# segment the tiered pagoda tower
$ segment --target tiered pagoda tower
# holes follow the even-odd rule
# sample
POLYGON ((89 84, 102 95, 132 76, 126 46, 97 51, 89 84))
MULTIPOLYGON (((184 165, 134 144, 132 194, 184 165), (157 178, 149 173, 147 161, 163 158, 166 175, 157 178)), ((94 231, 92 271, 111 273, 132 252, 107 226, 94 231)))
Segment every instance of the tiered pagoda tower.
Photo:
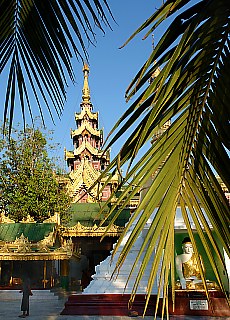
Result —
MULTIPOLYGON (((93 112, 93 107, 90 96, 89 81, 89 68, 87 64, 84 64, 83 69, 84 81, 82 93, 82 100, 80 104, 80 112, 75 113, 76 128, 71 131, 71 138, 73 142, 73 150, 69 151, 65 150, 65 159, 69 168, 69 179, 65 180, 67 190, 72 199, 70 207, 68 211, 69 218, 66 224, 63 224, 60 229, 60 237, 65 241, 72 240, 74 252, 81 252, 81 259, 78 261, 72 257, 69 262, 62 262, 62 276, 63 282, 62 286, 65 287, 65 280, 74 291, 79 285, 83 289, 88 285, 91 280, 91 276, 95 273, 95 266, 108 257, 111 253, 114 244, 123 231, 126 223, 139 202, 139 194, 132 198, 129 205, 123 209, 119 215, 113 222, 105 237, 105 232, 109 223, 113 217, 109 217, 101 226, 102 221, 108 213, 110 209, 110 205, 103 205, 110 197, 112 191, 117 189, 119 178, 118 174, 112 175, 109 172, 92 190, 92 186, 109 164, 110 162, 110 151, 105 152, 102 150, 103 138, 103 130, 99 128, 99 121, 98 112, 93 112), (97 194, 103 184, 104 189, 100 195, 97 194), (87 261, 87 266, 81 262, 83 258, 87 261), (104 235, 103 240, 100 238, 104 235)), ((116 204, 116 195, 111 200, 111 204, 116 204)), ((119 206, 114 211, 115 216, 119 206)))
MULTIPOLYGON (((92 185, 100 175, 101 171, 105 170, 110 161, 110 152, 103 153, 102 147, 103 141, 103 130, 99 128, 98 112, 93 112, 93 106, 91 102, 89 85, 88 81, 89 73, 89 66, 85 63, 83 67, 84 81, 82 93, 82 101, 80 105, 81 110, 79 113, 75 113, 76 129, 71 131, 71 138, 73 141, 74 151, 69 151, 65 150, 65 159, 69 168, 71 181, 67 187, 73 203, 77 202, 80 203, 85 202, 92 203, 96 202, 98 186, 89 192, 87 192, 92 185)), ((107 185, 100 196, 100 201, 106 201, 109 197, 111 193, 111 188, 116 185, 118 181, 118 177, 114 177, 111 183, 107 185)))

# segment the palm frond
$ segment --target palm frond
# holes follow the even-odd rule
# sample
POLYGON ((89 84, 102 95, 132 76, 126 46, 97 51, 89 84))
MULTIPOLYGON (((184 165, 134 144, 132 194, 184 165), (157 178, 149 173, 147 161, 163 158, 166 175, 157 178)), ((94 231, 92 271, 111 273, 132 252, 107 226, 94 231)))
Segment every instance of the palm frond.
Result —
MULTIPOLYGON (((166 31, 148 59, 143 65, 126 91, 127 102, 132 96, 136 99, 110 132, 111 137, 108 143, 108 148, 122 136, 126 129, 134 126, 133 131, 125 142, 120 152, 107 170, 115 170, 128 162, 130 168, 120 184, 126 191, 118 199, 118 204, 128 202, 131 196, 145 186, 147 181, 151 180, 151 184, 143 197, 139 206, 124 229, 124 236, 135 221, 132 233, 122 249, 115 271, 119 271, 129 251, 149 218, 154 217, 134 266, 141 257, 141 253, 147 250, 142 261, 142 268, 133 289, 134 295, 154 247, 156 258, 149 279, 148 296, 161 263, 161 276, 164 299, 167 305, 167 295, 168 277, 171 276, 172 290, 174 292, 174 271, 169 272, 166 270, 174 268, 174 233, 172 229, 175 221, 177 207, 181 208, 186 227, 194 245, 196 254, 198 254, 191 225, 191 219, 194 224, 198 235, 221 287, 225 291, 215 258, 226 269, 216 238, 230 257, 230 215, 229 204, 216 177, 217 173, 229 189, 230 174, 229 157, 228 153, 230 136, 229 123, 229 105, 230 93, 228 89, 230 80, 229 63, 230 48, 229 41, 230 27, 229 23, 230 15, 228 0, 218 0, 202 1, 176 0, 166 2, 128 39, 127 43, 140 32, 147 29, 146 37, 152 33, 159 24, 180 9, 179 13, 166 31), (152 139, 156 140, 145 154, 137 162, 136 157, 141 152, 141 148, 152 139), (158 140, 154 138, 162 126, 170 120, 172 125, 165 129, 163 134, 158 140), (152 81, 148 81, 160 66, 161 71, 152 81)), ((118 241, 113 254, 115 254, 123 238, 118 241)), ((204 274, 201 275, 208 295, 204 274)))
POLYGON ((4 109, 4 123, 8 117, 11 128, 18 96, 21 108, 24 125, 26 121, 26 111, 28 106, 30 116, 33 121, 33 114, 35 109, 30 101, 34 98, 39 110, 40 115, 44 123, 44 111, 45 107, 54 122, 54 113, 60 118, 66 97, 66 87, 69 80, 74 81, 75 77, 71 59, 74 55, 78 60, 83 61, 88 59, 87 47, 89 43, 95 43, 95 26, 103 32, 105 26, 111 27, 107 16, 111 18, 112 14, 106 0, 95 0, 90 2, 85 0, 66 0, 62 1, 52 0, 43 1, 35 0, 0 0, 0 72, 8 74, 6 84, 6 93, 4 109))

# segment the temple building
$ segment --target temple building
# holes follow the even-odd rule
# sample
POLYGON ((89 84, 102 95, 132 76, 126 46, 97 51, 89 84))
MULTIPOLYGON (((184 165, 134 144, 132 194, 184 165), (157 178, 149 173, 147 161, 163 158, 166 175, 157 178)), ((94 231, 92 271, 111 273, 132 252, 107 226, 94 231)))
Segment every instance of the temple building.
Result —
POLYGON ((52 217, 45 220, 41 223, 36 223, 33 218, 29 216, 24 220, 17 223, 6 216, 3 211, 0 214, 0 288, 3 289, 11 288, 15 289, 22 286, 22 278, 26 276, 31 278, 31 286, 35 289, 42 289, 51 288, 59 284, 63 274, 65 265, 64 260, 68 261, 72 257, 79 259, 80 255, 73 251, 72 239, 65 240, 61 238, 58 231, 59 227, 59 217, 57 214, 52 217))
MULTIPOLYGON (((83 70, 84 78, 80 111, 75 113, 76 128, 70 131, 74 150, 64 150, 65 158, 69 171, 68 178, 62 179, 71 198, 72 202, 68 212, 69 220, 61 222, 58 213, 41 223, 37 223, 30 215, 24 220, 17 223, 5 216, 4 212, 0 212, 0 288, 17 288, 21 286, 23 273, 28 270, 31 280, 32 289, 44 289, 58 287, 75 291, 84 290, 87 294, 105 292, 109 288, 113 295, 117 291, 123 291, 124 285, 134 261, 133 254, 137 253, 144 238, 148 225, 147 225, 133 249, 124 268, 114 282, 110 282, 114 264, 110 265, 110 254, 132 213, 138 205, 140 200, 140 194, 136 194, 130 201, 129 205, 123 210, 103 239, 101 239, 112 217, 101 226, 101 222, 110 209, 109 205, 103 206, 119 183, 119 175, 110 176, 109 182, 98 196, 98 191, 108 178, 95 184, 95 182, 110 163, 110 152, 102 151, 103 137, 103 130, 99 128, 99 119, 98 112, 93 112, 93 105, 91 101, 89 85, 89 66, 84 63, 83 70)), ((175 249, 180 251, 181 241, 187 233, 186 228, 179 212, 176 227, 176 242, 179 246, 175 249)), ((171 125, 168 121, 164 127, 159 130, 153 138, 152 143, 171 125)), ((208 267, 207 272, 210 279, 215 278, 208 267)), ((205 250, 201 250, 202 255, 207 262, 205 250)), ((221 185, 225 192, 229 196, 229 191, 221 185)), ((228 286, 227 278, 224 274, 226 286, 228 286)), ((111 201, 116 204, 116 196, 111 201)), ((154 290, 159 290, 156 282, 154 290)), ((81 311, 78 304, 75 310, 81 311)), ((145 289, 146 283, 139 290, 145 289)), ((131 293, 132 285, 128 289, 131 293)), ((131 284, 135 280, 131 278, 131 284)))
MULTIPOLYGON (((64 150, 65 158, 69 171, 68 175, 60 179, 60 184, 64 184, 71 198, 71 204, 68 210, 68 219, 60 222, 60 214, 56 214, 42 223, 38 223, 30 216, 17 223, 6 216, 4 212, 0 212, 0 288, 18 288, 21 284, 24 273, 28 271, 33 289, 59 287, 72 290, 83 290, 90 282, 97 266, 110 255, 113 245, 118 239, 124 228, 126 222, 139 203, 139 193, 134 197, 115 221, 105 237, 101 239, 111 218, 101 226, 101 222, 110 209, 109 205, 103 206, 119 183, 119 174, 112 176, 109 172, 105 179, 91 187, 110 163, 110 152, 102 151, 103 137, 103 130, 99 128, 99 119, 98 112, 93 112, 93 105, 91 101, 89 85, 89 66, 84 63, 83 70, 84 79, 82 93, 82 100, 80 104, 80 112, 75 113, 76 128, 70 132, 74 150, 64 150), (109 177, 109 182, 104 187, 103 191, 98 195, 98 191, 109 177)), ((110 202, 116 202, 116 196, 110 202)))
MULTIPOLYGON (((137 206, 139 202, 139 194, 132 199, 129 206, 123 210, 119 217, 115 222, 105 238, 101 242, 101 237, 104 233, 109 221, 99 227, 101 221, 109 210, 109 206, 105 207, 102 213, 101 208, 105 202, 109 199, 111 193, 117 186, 119 182, 119 175, 109 176, 106 177, 92 188, 92 186, 106 168, 110 162, 110 151, 105 152, 102 150, 103 138, 103 130, 99 128, 99 119, 98 112, 93 112, 93 105, 91 101, 89 85, 89 68, 87 64, 84 64, 83 69, 84 80, 82 92, 82 100, 80 104, 80 112, 75 113, 76 128, 71 130, 71 137, 73 144, 73 150, 65 150, 65 158, 69 171, 69 179, 67 183, 67 190, 71 196, 72 202, 69 212, 69 222, 61 228, 60 234, 65 240, 72 239, 75 252, 80 250, 81 254, 81 258, 80 265, 82 262, 84 266, 80 266, 78 261, 72 259, 68 262, 70 270, 69 275, 69 280, 70 286, 74 288, 76 284, 80 284, 83 289, 89 284, 91 277, 95 272, 95 267, 108 256, 121 233, 132 212, 137 206), (102 191, 98 196, 98 191, 108 178, 111 178, 102 191)), ((116 202, 115 197, 111 202, 116 202)))

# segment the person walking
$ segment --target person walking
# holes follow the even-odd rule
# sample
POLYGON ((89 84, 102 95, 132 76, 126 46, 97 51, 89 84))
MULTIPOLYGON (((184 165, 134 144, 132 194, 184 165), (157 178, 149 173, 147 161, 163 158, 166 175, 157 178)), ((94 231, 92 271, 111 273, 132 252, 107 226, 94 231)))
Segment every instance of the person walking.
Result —
POLYGON ((33 294, 31 290, 30 283, 30 279, 28 277, 24 277, 23 281, 22 290, 20 290, 20 293, 23 293, 21 305, 21 311, 23 312, 21 316, 20 314, 19 317, 24 318, 27 316, 29 316, 29 296, 32 296, 33 294))

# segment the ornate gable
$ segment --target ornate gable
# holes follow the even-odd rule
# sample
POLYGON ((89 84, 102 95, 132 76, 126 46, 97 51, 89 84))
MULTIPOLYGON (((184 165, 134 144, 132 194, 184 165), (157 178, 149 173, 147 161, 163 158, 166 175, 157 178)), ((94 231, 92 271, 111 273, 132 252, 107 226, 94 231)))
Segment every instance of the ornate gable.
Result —
POLYGON ((89 134, 100 137, 101 133, 100 134, 100 130, 97 130, 95 129, 91 126, 89 124, 85 119, 82 124, 79 129, 73 130, 71 132, 71 138, 73 138, 73 137, 81 135, 82 133, 89 134))
POLYGON ((76 121, 81 120, 83 120, 85 118, 86 114, 89 118, 90 119, 98 120, 98 112, 91 112, 91 110, 85 108, 83 109, 82 109, 80 113, 75 113, 75 119, 76 121))
POLYGON ((74 203, 79 201, 80 199, 84 199, 84 202, 88 202, 92 203, 93 201, 94 203, 97 196, 97 190, 98 190, 97 186, 95 187, 88 193, 89 190, 92 185, 97 179, 100 175, 100 172, 94 169, 87 159, 84 159, 84 160, 77 169, 77 170, 72 171, 70 174, 71 183, 67 184, 67 189, 69 193, 72 198, 72 202, 74 203), (87 193, 87 201, 86 200, 85 196, 87 193))

